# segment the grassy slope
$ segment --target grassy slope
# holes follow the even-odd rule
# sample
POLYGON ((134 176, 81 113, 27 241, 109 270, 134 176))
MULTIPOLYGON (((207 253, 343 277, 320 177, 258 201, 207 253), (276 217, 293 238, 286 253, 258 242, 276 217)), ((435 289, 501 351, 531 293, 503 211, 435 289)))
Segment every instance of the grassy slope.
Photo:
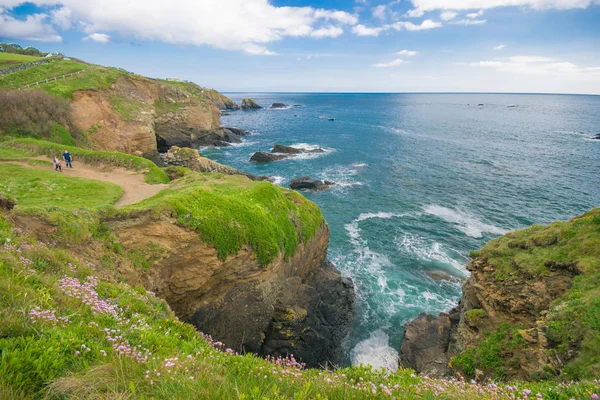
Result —
MULTIPOLYGON (((237 355, 197 333, 192 326, 178 321, 165 304, 141 288, 119 283, 113 260, 123 257, 115 237, 108 232, 92 213, 54 210, 44 213, 44 218, 56 224, 59 229, 45 242, 28 236, 0 215, 0 398, 21 399, 29 398, 74 399, 196 399, 202 398, 225 399, 362 399, 395 397, 405 399, 459 398, 478 399, 506 398, 513 392, 512 388, 419 378, 404 370, 393 373, 356 368, 331 371, 305 370, 291 360, 266 361, 250 355, 237 355)), ((543 384, 515 384, 519 395, 526 389, 552 399, 588 398, 599 389, 595 383, 556 386, 543 384)))
MULTIPOLYGON (((571 360, 563 367, 562 374, 572 378, 598 378, 600 374, 600 207, 589 212, 571 221, 553 223, 547 226, 536 225, 516 232, 512 232, 489 242, 479 252, 475 252, 471 255, 485 260, 494 267, 496 280, 501 285, 504 280, 517 280, 542 279, 548 273, 551 266, 565 266, 578 269, 581 273, 573 279, 573 285, 562 298, 557 299, 551 306, 546 334, 554 345, 549 355, 554 359, 571 360), (574 350, 579 354, 573 360, 570 355, 574 350)), ((485 368, 486 358, 481 354, 492 354, 495 347, 507 345, 527 345, 523 342, 517 344, 514 332, 505 329, 504 333, 491 335, 488 339, 457 359, 452 365, 467 365, 471 368, 485 368)), ((498 367, 502 367, 502 361, 491 356, 487 359, 498 367)))
POLYGON ((9 67, 9 66, 18 65, 23 63, 36 61, 42 59, 39 57, 10 53, 0 52, 0 68, 9 67))
POLYGON ((49 165, 47 170, 32 169, 16 165, 4 164, 0 166, 0 174, 3 178, 0 182, 0 192, 4 193, 17 201, 19 207, 59 207, 67 209, 95 208, 112 205, 121 195, 122 191, 120 187, 110 183, 63 176, 58 172, 52 171, 52 165, 49 165))
POLYGON ((320 209, 297 193, 280 188, 268 182, 253 182, 244 177, 224 176, 217 174, 190 174, 185 179, 185 186, 172 190, 168 189, 151 198, 130 207, 129 210, 151 209, 155 212, 167 212, 177 218, 178 223, 197 231, 203 240, 214 245, 223 259, 229 255, 237 253, 243 245, 247 244, 251 246, 259 261, 264 265, 268 264, 281 252, 287 258, 294 254, 300 242, 305 242, 314 236, 323 219, 320 209))

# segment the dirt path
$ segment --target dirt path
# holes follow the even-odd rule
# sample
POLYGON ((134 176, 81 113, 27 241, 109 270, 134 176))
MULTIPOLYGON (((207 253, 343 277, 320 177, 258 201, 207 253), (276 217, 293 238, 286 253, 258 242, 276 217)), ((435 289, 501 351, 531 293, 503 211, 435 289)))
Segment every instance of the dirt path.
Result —
MULTIPOLYGON (((74 168, 65 168, 63 161, 62 175, 66 176, 70 176, 107 182, 119 185, 123 191, 122 195, 113 206, 123 206, 136 203, 153 196, 163 189, 170 186, 166 184, 155 184, 151 185, 144 182, 144 174, 139 172, 127 170, 122 168, 105 168, 74 162, 74 168)), ((26 162, 6 161, 1 163, 6 163, 17 164, 28 168, 45 169, 47 170, 55 168, 48 166, 31 165, 26 162)), ((47 157, 35 157, 35 159, 50 161, 47 157)))

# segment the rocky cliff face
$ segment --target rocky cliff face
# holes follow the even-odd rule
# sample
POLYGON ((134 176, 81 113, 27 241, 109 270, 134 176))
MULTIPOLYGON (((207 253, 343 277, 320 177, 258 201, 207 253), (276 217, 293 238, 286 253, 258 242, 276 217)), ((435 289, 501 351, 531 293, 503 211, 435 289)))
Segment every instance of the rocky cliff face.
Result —
POLYGON ((94 149, 156 157, 157 150, 165 151, 172 145, 195 147, 202 145, 220 145, 229 141, 228 132, 220 126, 220 108, 234 108, 238 106, 229 99, 214 90, 205 90, 191 83, 158 81, 130 75, 122 75, 107 90, 87 90, 74 92, 71 104, 71 118, 73 125, 85 135, 94 149))
POLYGON ((467 267, 471 274, 463 286, 463 292, 459 305, 448 314, 443 313, 436 317, 423 314, 406 326, 405 340, 401 348, 400 365, 433 376, 448 376, 458 373, 481 379, 489 377, 496 379, 515 378, 527 380, 562 374, 573 377, 584 377, 590 365, 597 365, 594 359, 600 355, 600 348, 590 351, 588 346, 594 346, 598 339, 593 323, 595 291, 598 287, 598 281, 592 284, 600 266, 600 259, 593 258, 600 250, 596 249, 600 235, 600 211, 597 209, 572 221, 554 224, 547 227, 536 226, 506 235, 487 244, 467 267))
POLYGON ((354 294, 352 282, 342 278, 337 270, 326 261, 329 231, 325 222, 308 243, 300 246, 293 257, 285 259, 280 255, 267 266, 260 266, 249 247, 222 261, 213 247, 205 244, 196 233, 179 226, 169 219, 153 217, 147 213, 136 217, 109 222, 110 227, 128 251, 153 247, 160 254, 147 271, 131 270, 126 273, 129 282, 141 284, 165 299, 179 317, 194 324, 200 330, 223 342, 232 349, 264 355, 294 355, 311 366, 339 364, 342 357, 340 344, 347 335, 354 313, 354 294))

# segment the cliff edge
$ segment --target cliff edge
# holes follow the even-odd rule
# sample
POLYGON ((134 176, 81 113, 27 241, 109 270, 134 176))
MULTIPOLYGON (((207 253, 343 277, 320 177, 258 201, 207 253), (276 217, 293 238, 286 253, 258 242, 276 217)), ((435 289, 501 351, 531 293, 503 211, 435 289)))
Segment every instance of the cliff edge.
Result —
POLYGON ((443 313, 436 317, 423 314, 406 326, 405 340, 401 348, 400 365, 434 376, 448 376, 458 374, 473 378, 513 379, 534 380, 559 376, 578 379, 599 377, 600 370, 600 207, 567 222, 557 222, 547 226, 536 225, 523 230, 509 233, 486 244, 480 251, 472 253, 473 260, 467 267, 471 274, 463 286, 463 293, 458 306, 447 314, 443 313))

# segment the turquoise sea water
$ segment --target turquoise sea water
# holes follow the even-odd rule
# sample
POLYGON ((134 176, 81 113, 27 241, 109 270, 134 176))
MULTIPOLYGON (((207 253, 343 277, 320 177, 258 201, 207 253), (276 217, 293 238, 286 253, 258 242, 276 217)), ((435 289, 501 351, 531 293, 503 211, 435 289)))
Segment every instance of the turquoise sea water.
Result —
POLYGON ((600 141, 590 139, 600 133, 600 96, 472 94, 239 94, 229 94, 239 104, 244 97, 251 97, 264 106, 279 102, 303 107, 278 110, 236 111, 222 118, 222 124, 249 130, 254 133, 243 144, 221 149, 200 149, 202 155, 254 174, 276 176, 281 185, 287 186, 292 178, 306 175, 339 183, 332 190, 318 193, 306 192, 306 196, 320 206, 331 228, 330 258, 345 275, 353 279, 357 289, 359 312, 355 327, 347 344, 348 363, 368 362, 376 366, 394 366, 403 335, 403 325, 421 312, 434 313, 451 309, 460 297, 460 283, 432 280, 426 272, 442 270, 460 279, 467 277, 468 254, 496 236, 532 224, 568 219, 600 204, 600 141), (260 166, 247 161, 255 151, 269 151, 275 143, 325 149, 327 153, 306 155, 260 166))

